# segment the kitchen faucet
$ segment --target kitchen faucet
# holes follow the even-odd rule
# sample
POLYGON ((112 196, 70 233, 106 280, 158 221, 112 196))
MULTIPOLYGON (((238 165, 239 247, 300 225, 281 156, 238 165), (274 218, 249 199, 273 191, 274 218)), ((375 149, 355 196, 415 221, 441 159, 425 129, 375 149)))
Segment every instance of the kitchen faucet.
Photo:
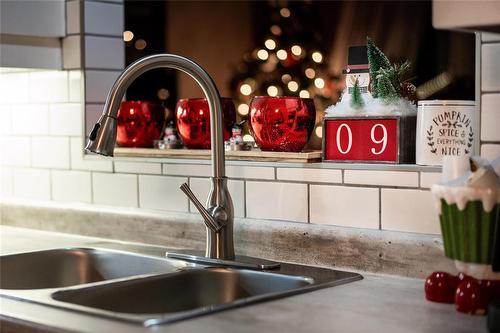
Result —
POLYGON ((186 183, 182 184, 180 188, 190 199, 201 215, 207 228, 207 237, 205 257, 222 261, 235 261, 233 234, 233 227, 234 221, 232 200, 227 187, 227 178, 225 174, 225 158, 223 136, 222 108, 218 89, 212 79, 204 69, 191 60, 184 57, 172 54, 156 54, 139 59, 127 67, 116 80, 108 94, 102 114, 90 133, 85 150, 108 156, 113 156, 117 132, 117 117, 121 102, 128 87, 137 77, 149 70, 157 68, 172 68, 177 69, 189 75, 199 84, 207 99, 210 112, 210 126, 211 136, 212 184, 207 203, 206 209, 195 196, 186 183))

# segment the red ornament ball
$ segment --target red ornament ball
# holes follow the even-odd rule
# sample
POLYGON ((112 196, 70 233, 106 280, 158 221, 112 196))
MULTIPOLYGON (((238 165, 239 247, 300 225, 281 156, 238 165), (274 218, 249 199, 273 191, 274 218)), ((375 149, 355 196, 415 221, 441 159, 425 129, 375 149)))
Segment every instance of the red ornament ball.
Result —
POLYGON ((481 284, 478 280, 472 279, 470 280, 466 280, 460 283, 456 289, 455 300, 455 305, 457 311, 470 314, 482 315, 486 314, 487 300, 484 294, 481 289, 481 284))
POLYGON ((455 298, 455 292, 458 285, 459 281, 458 277, 445 272, 434 272, 427 277, 425 284, 425 291, 426 299, 430 301, 444 303, 453 303, 455 298))

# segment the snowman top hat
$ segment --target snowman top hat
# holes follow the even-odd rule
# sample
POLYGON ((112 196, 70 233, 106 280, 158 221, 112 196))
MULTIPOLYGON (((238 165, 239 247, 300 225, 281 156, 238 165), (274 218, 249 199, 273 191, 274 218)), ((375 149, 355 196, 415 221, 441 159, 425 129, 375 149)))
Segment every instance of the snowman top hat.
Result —
POLYGON ((360 45, 358 46, 353 46, 349 47, 348 54, 348 63, 347 68, 342 72, 345 74, 366 73, 369 73, 369 64, 367 52, 367 45, 360 45))

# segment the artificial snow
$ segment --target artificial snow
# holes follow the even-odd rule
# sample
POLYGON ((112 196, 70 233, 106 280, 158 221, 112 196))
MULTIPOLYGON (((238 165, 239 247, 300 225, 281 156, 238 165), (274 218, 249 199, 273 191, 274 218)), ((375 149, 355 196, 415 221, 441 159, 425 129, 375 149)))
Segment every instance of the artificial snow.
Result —
POLYGON ((416 116, 417 109, 415 104, 407 99, 402 97, 390 103, 386 103, 381 99, 372 97, 371 93, 364 93, 361 95, 364 102, 364 106, 360 108, 354 108, 350 105, 351 97, 345 89, 340 100, 337 104, 329 106, 325 111, 325 117, 343 117, 362 116, 366 117, 375 116, 416 116))

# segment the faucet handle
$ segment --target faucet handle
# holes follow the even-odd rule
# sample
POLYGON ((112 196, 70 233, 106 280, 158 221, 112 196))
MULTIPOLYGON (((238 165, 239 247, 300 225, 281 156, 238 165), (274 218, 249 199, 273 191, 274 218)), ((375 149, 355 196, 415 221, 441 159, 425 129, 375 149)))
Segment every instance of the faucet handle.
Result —
POLYGON ((205 223, 208 228, 215 232, 219 231, 222 227, 214 218, 197 198, 191 190, 187 183, 183 183, 180 188, 187 196, 195 206, 203 218, 205 223))

